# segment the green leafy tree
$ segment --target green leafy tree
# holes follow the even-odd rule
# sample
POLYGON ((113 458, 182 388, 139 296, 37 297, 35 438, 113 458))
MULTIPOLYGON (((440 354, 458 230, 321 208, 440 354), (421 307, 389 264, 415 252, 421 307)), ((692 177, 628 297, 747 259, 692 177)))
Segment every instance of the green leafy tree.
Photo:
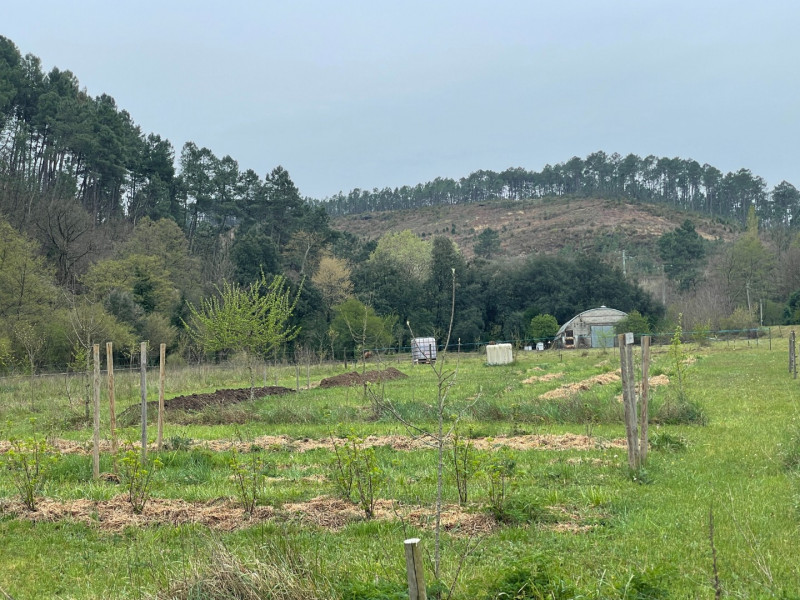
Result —
POLYGON ((540 314, 533 317, 530 322, 528 330, 529 335, 534 341, 552 340, 558 332, 559 327, 558 322, 555 317, 549 314, 540 314))
POLYGON ((723 256, 719 268, 723 287, 731 306, 745 306, 750 314, 754 314, 760 299, 768 298, 771 292, 776 261, 773 252, 764 245, 758 235, 758 222, 754 211, 751 207, 747 231, 735 241, 723 256))
POLYGON ((477 241, 474 246, 474 251, 477 256, 487 259, 491 259, 500 252, 501 248, 500 237, 498 232, 487 226, 477 237, 477 241))
MULTIPOLYGON (((433 239, 432 245, 430 275, 426 285, 430 300, 429 306, 433 314, 434 326, 437 332, 446 332, 450 317, 452 294, 452 273, 454 268, 459 277, 463 276, 467 269, 466 262, 461 255, 455 243, 447 237, 438 236, 433 239)), ((460 304, 456 309, 456 320, 460 319, 460 304)))
POLYGON ((650 325, 647 319, 636 310, 632 310, 626 317, 615 324, 615 332, 618 334, 627 333, 629 332, 634 333, 637 340, 641 338, 641 335, 647 335, 650 331, 650 325))
POLYGON ((300 328, 289 323, 300 295, 300 288, 293 299, 284 276, 275 276, 269 283, 263 273, 261 278, 246 288, 225 282, 216 295, 204 299, 199 307, 189 304, 191 318, 188 328, 193 339, 206 353, 225 353, 241 351, 247 355, 251 384, 251 399, 254 394, 255 380, 252 360, 256 357, 265 358, 273 354, 284 344, 296 338, 300 328))
POLYGON ((358 351, 373 348, 382 348, 388 346, 392 340, 392 332, 397 319, 395 316, 381 317, 376 314, 373 308, 365 305, 355 298, 351 298, 333 308, 334 317, 331 326, 335 346, 339 352, 344 351, 351 355, 358 351))
POLYGON ((244 285, 259 278, 261 273, 276 274, 281 271, 281 256, 275 243, 267 230, 267 226, 260 224, 252 227, 242 234, 236 237, 230 251, 235 273, 235 278, 239 283, 244 285))
POLYGON ((800 323, 800 289, 791 295, 784 309, 784 322, 787 324, 795 324, 800 323))
POLYGON ((695 286, 698 276, 698 270, 705 255, 705 246, 703 240, 696 231, 692 222, 687 219, 681 226, 673 231, 663 234, 658 241, 658 245, 660 256, 664 264, 664 272, 669 278, 678 282, 680 289, 686 290, 695 286))
POLYGON ((351 279, 351 270, 345 260, 329 256, 323 256, 315 273, 312 277, 312 281, 319 291, 328 314, 334 305, 340 304, 352 296, 353 286, 351 279))
POLYGON ((381 237, 376 248, 370 257, 370 262, 378 262, 385 261, 395 264, 406 278, 410 278, 419 283, 424 282, 430 275, 432 256, 432 243, 421 239, 408 229, 400 232, 387 234, 381 237))

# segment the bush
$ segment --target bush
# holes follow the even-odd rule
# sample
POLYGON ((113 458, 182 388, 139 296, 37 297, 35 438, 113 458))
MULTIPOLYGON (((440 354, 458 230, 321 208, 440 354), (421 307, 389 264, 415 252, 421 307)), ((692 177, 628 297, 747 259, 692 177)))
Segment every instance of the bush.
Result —
POLYGON ((347 437, 346 442, 337 444, 333 438, 334 459, 330 465, 331 476, 341 497, 349 501, 354 490, 357 497, 357 502, 364 512, 367 519, 372 518, 374 511, 377 493, 384 481, 384 475, 378 463, 374 448, 364 446, 364 440, 353 434, 347 437))
POLYGON ((229 464, 235 484, 235 488, 238 498, 247 514, 252 515, 263 487, 267 465, 262 456, 257 451, 251 451, 241 458, 239 452, 234 449, 229 460, 229 464))
POLYGON ((31 511, 36 511, 36 497, 41 491, 49 476, 52 467, 58 459, 54 449, 43 439, 39 438, 35 435, 24 439, 14 438, 10 439, 10 449, 6 452, 4 460, 6 468, 10 474, 14 486, 19 493, 21 500, 27 509, 31 511))
POLYGON ((164 466, 159 458, 142 460, 140 453, 134 450, 127 450, 120 460, 122 479, 128 490, 128 499, 135 514, 142 514, 150 495, 154 472, 164 466))

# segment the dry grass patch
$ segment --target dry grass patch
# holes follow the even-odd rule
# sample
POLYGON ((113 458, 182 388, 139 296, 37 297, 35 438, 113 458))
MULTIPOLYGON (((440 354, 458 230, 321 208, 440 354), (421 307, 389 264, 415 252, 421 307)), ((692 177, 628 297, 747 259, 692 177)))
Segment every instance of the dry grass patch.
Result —
POLYGON ((562 372, 552 372, 554 373, 549 373, 539 376, 532 376, 522 381, 523 384, 530 384, 540 382, 544 382, 551 381, 563 377, 564 373, 562 372))
POLYGON ((621 380, 620 371, 615 372, 603 373, 578 382, 565 384, 553 390, 551 390, 539 396, 542 399, 557 399, 568 398, 582 391, 587 391, 597 385, 607 385, 621 380))

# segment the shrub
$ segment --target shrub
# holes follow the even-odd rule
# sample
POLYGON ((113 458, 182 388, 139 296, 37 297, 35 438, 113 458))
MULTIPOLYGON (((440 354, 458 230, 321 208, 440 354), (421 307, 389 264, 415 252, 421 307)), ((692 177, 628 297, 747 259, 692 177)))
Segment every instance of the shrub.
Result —
POLYGON ((252 515, 264 484, 266 463, 262 456, 256 451, 248 452, 245 458, 241 458, 238 450, 234 449, 229 460, 229 464, 235 484, 235 488, 238 498, 247 514, 252 515))
POLYGON ((357 502, 364 512, 367 520, 373 517, 377 492, 383 483, 383 473, 379 465, 373 448, 364 446, 364 440, 351 433, 343 444, 339 444, 332 438, 334 453, 334 458, 330 466, 332 478, 340 495, 347 500, 352 500, 352 494, 355 489, 357 497, 357 502))
POLYGON ((488 480, 489 496, 489 509, 498 521, 508 521, 507 504, 509 488, 515 476, 516 462, 510 450, 503 446, 493 454, 486 465, 485 472, 488 480))
POLYGON ((452 444, 452 455, 454 471, 454 475, 460 503, 465 504, 468 500, 468 492, 469 484, 473 477, 480 470, 480 461, 477 454, 474 449, 473 443, 469 436, 465 439, 459 435, 458 431, 454 430, 451 442, 452 444))
POLYGON ((36 511, 36 497, 41 491, 49 476, 52 467, 58 459, 54 449, 43 439, 37 437, 34 433, 31 437, 23 439, 11 438, 9 450, 5 454, 5 465, 25 507, 31 511, 36 511))
POLYGON ((163 464, 159 458, 148 459, 142 460, 140 453, 134 450, 126 450, 119 462, 121 469, 121 477, 128 490, 128 499, 135 514, 141 514, 144 510, 146 504, 150 497, 151 488, 155 471, 161 468, 163 464))

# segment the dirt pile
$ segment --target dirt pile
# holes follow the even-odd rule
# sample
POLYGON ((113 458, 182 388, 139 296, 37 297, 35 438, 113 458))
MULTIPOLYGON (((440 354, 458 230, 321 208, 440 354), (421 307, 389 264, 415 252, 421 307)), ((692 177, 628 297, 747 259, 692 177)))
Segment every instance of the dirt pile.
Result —
MULTIPOLYGON (((166 411, 179 411, 194 412, 203 410, 210 407, 219 406, 228 406, 248 401, 251 396, 251 388, 240 388, 238 389, 222 389, 211 393, 193 394, 171 398, 164 401, 164 407, 166 411)), ((141 405, 133 405, 117 416, 118 422, 123 426, 130 426, 140 421, 141 405)), ((266 396, 283 395, 294 392, 294 390, 279 386, 255 387, 252 394, 256 398, 261 398, 266 396)), ((156 414, 158 407, 158 401, 152 401, 147 403, 149 414, 156 414)))
POLYGON ((362 385, 366 383, 377 383, 383 381, 388 381, 409 377, 394 367, 390 367, 384 370, 374 370, 363 373, 351 372, 323 379, 318 386, 324 388, 362 385))

